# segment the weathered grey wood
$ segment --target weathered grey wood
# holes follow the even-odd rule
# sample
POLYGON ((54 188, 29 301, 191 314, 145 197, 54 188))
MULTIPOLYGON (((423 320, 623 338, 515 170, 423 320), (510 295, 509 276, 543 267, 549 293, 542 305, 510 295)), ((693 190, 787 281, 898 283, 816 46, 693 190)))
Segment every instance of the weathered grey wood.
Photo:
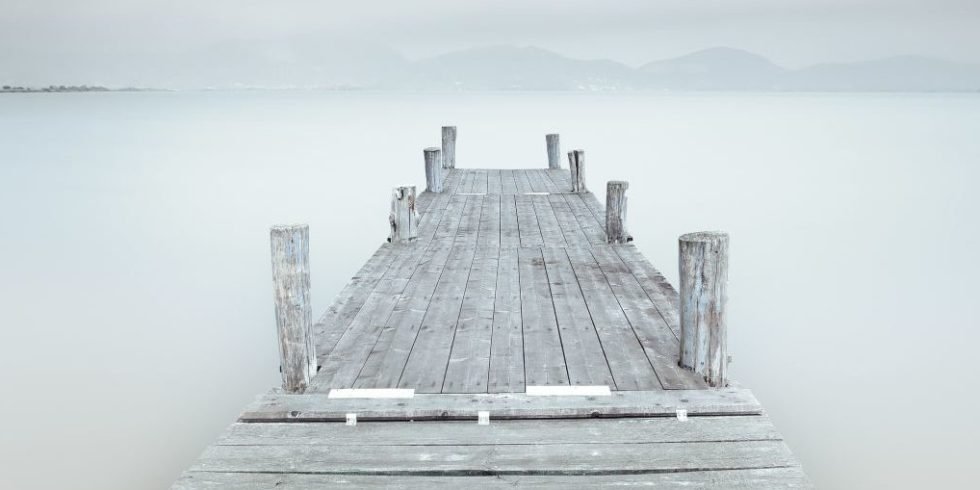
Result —
POLYGON ((518 193, 524 194, 534 192, 533 188, 528 177, 526 170, 514 170, 514 177, 517 187, 518 193))
POLYGON ((443 170, 441 158, 441 151, 439 148, 431 147, 423 150, 424 155, 426 178, 427 187, 426 190, 430 192, 437 193, 443 192, 443 170))
POLYGON ((571 185, 571 192, 576 193, 583 192, 587 192, 587 189, 585 181, 585 159, 583 150, 574 150, 568 153, 571 185))
POLYGON ((544 261, 540 249, 521 248, 518 252, 521 296, 525 365, 525 380, 527 385, 568 385, 569 381, 551 293, 544 261))
POLYGON ((792 467, 657 473, 585 475, 509 475, 450 477, 440 476, 336 475, 289 473, 254 473, 186 472, 172 490, 198 490, 219 488, 225 490, 291 490, 328 487, 368 488, 409 488, 414 489, 451 488, 509 489, 516 488, 539 489, 560 489, 626 487, 721 489, 800 488, 809 489, 814 487, 799 467, 792 467))
POLYGON ((542 251, 552 297, 553 305, 561 338, 561 342, 570 384, 575 385, 598 385, 615 386, 603 349, 577 280, 564 249, 545 247, 542 251))
POLYGON ((503 194, 501 198, 500 225, 500 240, 501 248, 512 248, 521 246, 520 233, 518 222, 518 212, 516 202, 516 195, 512 194, 503 194))
POLYGON ((558 134, 546 134, 546 142, 549 167, 551 169, 561 169, 561 163, 560 140, 558 134))
POLYGON ((679 240, 680 302, 681 335, 680 365, 702 375, 711 386, 726 386, 728 382, 727 325, 726 309, 728 272, 728 234, 720 232, 699 232, 682 235, 679 240))
POLYGON ((338 295, 334 302, 314 325, 314 335, 318 364, 322 364, 322 360, 332 351, 367 299, 371 292, 381 279, 398 255, 395 251, 395 246, 385 243, 368 260, 338 295))
POLYGON ((583 232, 591 245, 606 245, 606 237, 604 229, 604 224, 597 219, 584 201, 582 196, 591 194, 561 194, 565 200, 579 224, 583 232))
POLYGON ((500 170, 501 178, 501 193, 509 195, 518 193, 518 190, 514 170, 500 170))
POLYGON ((357 473, 399 475, 430 475, 469 476, 475 473, 524 475, 545 474, 579 475, 618 472, 657 472, 788 467, 797 464, 783 441, 740 441, 739 442, 606 444, 425 446, 348 446, 339 451, 327 446, 213 446, 207 449, 190 471, 235 471, 321 473, 342 474, 357 473))
POLYGON ((565 242, 570 247, 587 247, 590 243, 578 221, 568 204, 564 196, 560 194, 552 194, 547 196, 552 211, 555 215, 565 242))
POLYGON ((399 243, 410 241, 416 239, 418 235, 418 225, 419 215, 416 210, 415 206, 416 192, 414 186, 402 186, 394 189, 392 195, 390 219, 391 230, 388 242, 399 243))
POLYGON ((606 201, 606 232, 608 243, 626 243, 632 241, 632 236, 628 233, 626 228, 627 210, 627 200, 626 191, 629 186, 628 182, 622 181, 609 181, 607 184, 606 201))
POLYGON ((550 203, 549 196, 545 195, 531 195, 530 198, 539 227, 544 245, 549 247, 558 246, 562 247, 567 245, 555 213, 550 203))
POLYGON ((502 171, 494 169, 492 170, 488 170, 488 187, 487 194, 503 194, 502 185, 502 171))
POLYGON ((615 246, 597 246, 592 248, 591 252, 607 279, 608 283, 640 342, 664 389, 689 389, 706 388, 706 384, 695 374, 680 367, 677 362, 676 353, 679 347, 679 342, 629 270, 614 251, 615 246))
POLYGON ((653 368, 646 356, 640 342, 608 283, 606 278, 590 251, 584 249, 570 248, 565 250, 569 257, 600 340, 618 390, 661 390, 661 385, 653 368))
POLYGON ((615 247, 616 252, 627 265, 676 337, 679 339, 680 335, 679 304, 679 297, 677 292, 662 273, 645 258, 633 244, 615 247))
POLYGON ((454 126, 442 126, 442 153, 443 167, 453 169, 456 165, 456 148, 457 128, 454 126))
POLYGON ((498 269, 500 196, 486 196, 483 202, 477 251, 472 263, 456 328, 442 389, 443 393, 485 393, 488 389, 488 374, 490 363, 495 294, 498 269))
POLYGON ((531 196, 518 194, 515 198, 517 209, 518 230, 520 238, 520 247, 540 247, 544 245, 544 240, 536 214, 531 196))
POLYGON ((644 418, 558 419, 546 420, 493 420, 489 426, 479 426, 470 421, 431 421, 423 423, 401 422, 363 422, 352 428, 340 422, 235 423, 222 433, 216 441, 216 445, 316 445, 339 446, 405 445, 418 446, 453 445, 475 445, 613 444, 629 444, 640 443, 783 440, 767 416, 704 416, 690 418, 685 424, 668 417, 644 418))
POLYGON ((283 389, 289 392, 304 392, 317 370, 316 346, 313 335, 313 324, 310 294, 309 255, 309 229, 307 225, 273 226, 270 232, 276 322, 279 342, 280 362, 283 389))
MULTIPOLYGON (((488 391, 492 393, 509 392, 523 392, 525 388, 524 349, 520 278, 519 271, 518 250, 516 244, 500 249, 498 265, 492 328, 491 353, 488 380, 488 391)), ((513 203, 512 196, 506 196, 502 203, 513 203)), ((502 210, 502 223, 506 216, 502 210)))

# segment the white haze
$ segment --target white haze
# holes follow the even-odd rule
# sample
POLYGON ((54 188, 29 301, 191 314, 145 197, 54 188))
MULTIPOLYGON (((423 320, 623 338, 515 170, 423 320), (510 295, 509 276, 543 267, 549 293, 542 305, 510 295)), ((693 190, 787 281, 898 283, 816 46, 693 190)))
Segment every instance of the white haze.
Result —
POLYGON ((560 130, 564 148, 581 147, 588 151, 588 185, 598 190, 610 179, 630 180, 630 224, 638 246, 672 279, 676 278, 676 236, 705 228, 732 233, 730 323, 734 376, 758 396, 813 480, 822 488, 911 488, 968 486, 979 436, 973 348, 980 340, 977 294, 980 199, 974 189, 980 175, 980 95, 774 95, 394 94, 293 92, 7 95, 0 102, 0 378, 4 394, 0 409, 0 488, 165 489, 253 397, 279 383, 269 264, 268 226, 300 221, 311 224, 313 305, 319 314, 386 235, 389 187, 424 182, 421 148, 438 143, 439 125, 458 124, 461 167, 544 167, 544 133, 560 130))

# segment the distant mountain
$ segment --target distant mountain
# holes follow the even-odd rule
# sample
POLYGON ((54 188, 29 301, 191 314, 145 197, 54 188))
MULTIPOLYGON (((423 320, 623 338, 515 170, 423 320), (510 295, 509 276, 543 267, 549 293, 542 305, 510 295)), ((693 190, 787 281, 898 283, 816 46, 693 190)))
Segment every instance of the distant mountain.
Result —
POLYGON ((836 91, 980 91, 980 66, 960 64, 938 59, 913 56, 904 56, 871 61, 852 63, 821 64, 788 73, 782 80, 781 87, 786 90, 836 91))
POLYGON ((648 63, 639 68, 647 88, 686 90, 771 90, 777 87, 780 79, 788 72, 760 55, 737 49, 718 47, 695 52, 681 57, 648 63))
POLYGON ((680 91, 980 91, 980 65, 967 65, 931 58, 907 56, 862 62, 821 64, 801 69, 786 69, 755 53, 724 47, 706 49, 675 58, 651 62, 636 68, 608 60, 579 60, 536 47, 491 46, 463 50, 411 62, 390 48, 319 33, 285 39, 226 43, 203 47, 192 52, 144 53, 45 53, 16 61, 0 49, 0 66, 4 67, 0 85, 40 86, 55 85, 98 85, 110 87, 199 88, 294 88, 408 90, 533 90, 600 91, 665 90, 680 91))
POLYGON ((408 75, 398 85, 419 89, 488 90, 620 90, 641 88, 635 70, 623 64, 606 60, 576 60, 542 49, 533 47, 492 46, 459 51, 418 61, 410 66, 408 75))

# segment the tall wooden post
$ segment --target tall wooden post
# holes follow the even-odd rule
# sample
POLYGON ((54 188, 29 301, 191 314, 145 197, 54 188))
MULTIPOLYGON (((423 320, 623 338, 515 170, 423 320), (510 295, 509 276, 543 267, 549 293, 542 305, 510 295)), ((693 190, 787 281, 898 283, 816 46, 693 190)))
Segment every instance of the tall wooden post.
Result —
POLYGON ((414 185, 395 188, 392 195, 390 220, 391 232, 388 240, 393 243, 408 242, 417 238, 418 230, 418 215, 416 209, 416 189, 414 185))
POLYGON ((443 192, 443 172, 441 158, 441 149, 434 147, 424 148, 424 154, 427 191, 437 193, 443 192))
POLYGON ((559 134, 546 134, 546 142, 548 157, 549 169, 560 169, 561 167, 559 134))
POLYGON ((303 392, 316 374, 317 366, 310 295, 309 252, 309 229, 307 225, 277 226, 271 228, 272 271, 274 288, 275 310, 280 352, 280 364, 283 390, 292 393, 303 392))
POLYGON ((629 235, 626 229, 627 202, 626 191, 629 186, 628 182, 624 181, 609 181, 607 184, 606 201, 606 231, 608 243, 626 243, 632 241, 632 236, 629 235))
POLYGON ((580 193, 587 192, 585 183, 584 166, 584 150, 574 150, 568 153, 570 173, 571 173, 571 192, 580 193))
POLYGON ((456 161, 455 154, 457 130, 456 126, 442 126, 442 150, 443 168, 455 168, 456 161))
POLYGON ((728 384, 727 318, 726 310, 727 294, 729 236, 722 232, 700 232, 682 235, 679 239, 680 313, 681 333, 680 338, 680 365, 701 374, 712 387, 724 387, 728 384))

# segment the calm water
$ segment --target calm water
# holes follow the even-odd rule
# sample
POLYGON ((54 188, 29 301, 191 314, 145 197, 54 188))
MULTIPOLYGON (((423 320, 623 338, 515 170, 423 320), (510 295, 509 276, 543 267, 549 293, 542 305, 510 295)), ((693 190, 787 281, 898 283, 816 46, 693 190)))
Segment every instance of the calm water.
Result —
POLYGON ((941 486, 967 483, 966 470, 978 457, 977 374, 980 197, 974 192, 980 172, 980 95, 776 95, 386 94, 295 92, 2 95, 0 101, 0 379, 4 395, 0 408, 0 488, 166 488, 252 397, 279 383, 269 266, 268 225, 284 222, 310 223, 314 304, 318 314, 386 235, 389 187, 424 183, 421 147, 438 144, 441 123, 459 125, 458 161, 461 167, 544 167, 544 133, 560 131, 563 146, 587 149, 589 185, 600 190, 608 179, 630 180, 631 228, 639 246, 672 280, 676 278, 676 237, 687 231, 723 228, 731 233, 730 329, 734 376, 758 395, 817 485, 826 488, 941 486))

